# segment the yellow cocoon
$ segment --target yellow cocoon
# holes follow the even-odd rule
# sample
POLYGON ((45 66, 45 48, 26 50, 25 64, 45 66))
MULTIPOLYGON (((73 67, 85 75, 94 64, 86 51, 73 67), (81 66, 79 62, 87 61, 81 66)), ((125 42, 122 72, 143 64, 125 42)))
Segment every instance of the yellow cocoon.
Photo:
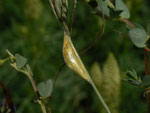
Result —
POLYGON ((63 55, 65 62, 68 67, 79 75, 86 80, 89 81, 88 75, 89 77, 89 75, 86 69, 79 56, 73 45, 69 35, 66 33, 64 33, 64 38, 63 51, 63 55))

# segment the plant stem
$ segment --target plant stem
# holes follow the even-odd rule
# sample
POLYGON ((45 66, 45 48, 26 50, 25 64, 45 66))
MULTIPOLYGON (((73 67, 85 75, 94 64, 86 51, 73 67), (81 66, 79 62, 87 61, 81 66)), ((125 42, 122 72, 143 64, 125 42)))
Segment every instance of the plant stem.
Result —
MULTIPOLYGON (((145 62, 145 73, 148 77, 150 75, 149 66, 149 59, 148 50, 146 48, 144 52, 145 62)), ((147 105, 148 113, 150 113, 150 94, 149 92, 146 96, 147 101, 147 105)))
POLYGON ((107 112, 107 113, 111 113, 107 105, 102 97, 100 93, 96 87, 93 81, 90 76, 89 74, 88 76, 89 82, 93 88, 97 95, 102 104, 107 112))
POLYGON ((100 34, 92 44, 82 51, 81 50, 80 55, 84 54, 86 52, 96 45, 98 43, 96 42, 100 42, 98 41, 103 37, 105 30, 105 15, 104 15, 102 6, 100 0, 96 0, 98 3, 99 8, 101 9, 102 15, 102 19, 103 23, 102 26, 102 30, 100 34))
POLYGON ((149 67, 149 59, 148 50, 146 49, 144 49, 144 53, 145 61, 145 74, 148 75, 150 74, 149 67))
POLYGON ((35 92, 36 94, 38 91, 37 86, 31 74, 27 73, 26 75, 27 75, 30 81, 35 92))
POLYGON ((42 112, 43 113, 47 113, 46 110, 45 105, 41 102, 39 102, 42 112))
POLYGON ((70 31, 68 26, 65 21, 64 23, 63 21, 63 25, 65 29, 65 32, 70 35, 70 31))
POLYGON ((71 24, 70 26, 72 29, 72 26, 74 22, 74 18, 77 6, 77 0, 74 0, 74 6, 72 14, 71 24))
POLYGON ((37 99, 39 100, 37 100, 40 105, 42 112, 43 113, 47 113, 45 105, 42 101, 43 100, 40 100, 38 92, 37 86, 34 80, 32 75, 31 74, 27 72, 26 74, 28 77, 31 83, 35 93, 36 93, 37 99))
POLYGON ((125 23, 131 27, 132 28, 136 28, 136 27, 133 23, 128 20, 124 18, 123 18, 119 20, 125 23))
MULTIPOLYGON (((149 65, 149 55, 148 54, 149 50, 146 48, 148 47, 144 48, 144 53, 145 67, 145 74, 148 76, 150 76, 149 65)), ((136 27, 133 23, 126 19, 121 19, 121 21, 125 23, 131 27, 132 28, 136 28, 136 27)), ((150 113, 150 94, 149 92, 146 96, 147 103, 147 107, 148 113, 150 113)))

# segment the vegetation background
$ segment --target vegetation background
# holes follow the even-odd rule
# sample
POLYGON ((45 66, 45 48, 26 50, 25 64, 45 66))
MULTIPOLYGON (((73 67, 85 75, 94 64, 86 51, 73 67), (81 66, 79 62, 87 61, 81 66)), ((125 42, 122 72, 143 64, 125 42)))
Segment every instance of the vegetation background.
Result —
MULTIPOLYGON (((37 83, 50 78, 53 79, 55 76, 59 68, 64 62, 62 54, 63 37, 63 33, 59 26, 49 5, 48 0, 1 0, 0 3, 0 58, 6 58, 5 50, 7 49, 14 53, 19 53, 27 58, 28 58, 28 62, 31 66, 34 73, 34 78, 37 83)), ((120 70, 120 76, 122 77, 128 69, 135 68, 139 74, 144 74, 145 69, 144 64, 144 51, 135 47, 130 40, 124 38, 114 31, 114 29, 121 31, 126 34, 128 32, 122 23, 110 21, 106 21, 106 28, 105 33, 102 39, 91 49, 83 55, 81 57, 88 70, 91 70, 93 62, 98 62, 101 68, 104 65, 110 52, 114 54, 116 60, 117 60, 120 70)), ((66 66, 61 73, 56 83, 56 87, 51 101, 51 106, 52 113, 103 113, 102 109, 96 95, 95 94, 89 84, 67 68, 66 66)), ((8 88, 12 96, 17 109, 17 113, 41 113, 39 105, 34 102, 35 96, 30 83, 26 76, 22 74, 17 72, 7 64, 0 68, 0 79, 8 88)), ((88 46, 97 38, 101 31, 101 19, 91 13, 91 8, 86 4, 82 2, 78 2, 77 7, 77 11, 75 15, 75 20, 72 31, 73 31, 72 38, 74 44, 77 50, 80 51, 84 49, 88 46)), ((119 109, 117 109, 119 113, 146 113, 146 101, 143 95, 143 90, 123 82, 121 82, 120 95, 118 98, 120 100, 119 109)), ((124 0, 130 10, 131 16, 130 20, 136 23, 140 24, 145 27, 148 22, 150 22, 150 4, 149 0, 124 0)), ((0 103, 2 102, 3 96, 0 88, 0 103)), ((114 90, 108 87, 107 87, 106 94, 114 90)))

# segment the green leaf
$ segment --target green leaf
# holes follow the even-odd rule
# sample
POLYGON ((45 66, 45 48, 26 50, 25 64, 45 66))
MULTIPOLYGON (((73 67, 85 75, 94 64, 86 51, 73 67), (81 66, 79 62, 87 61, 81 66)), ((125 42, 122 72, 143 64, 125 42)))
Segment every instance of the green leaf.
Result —
POLYGON ((130 78, 134 80, 139 80, 139 78, 135 70, 133 69, 128 71, 127 71, 126 75, 130 78))
POLYGON ((0 59, 0 66, 1 66, 9 59, 0 59))
POLYGON ((26 67, 27 71, 33 76, 33 73, 31 69, 29 64, 27 64, 26 67))
POLYGON ((130 84, 138 86, 141 86, 141 82, 133 80, 129 80, 129 79, 122 78, 122 80, 129 83, 130 84))
POLYGON ((137 47, 142 48, 146 47, 147 35, 146 31, 144 29, 140 28, 134 28, 130 30, 129 31, 129 37, 130 37, 132 41, 137 47))
POLYGON ((53 85, 52 80, 49 79, 49 80, 39 83, 37 89, 38 87, 38 90, 41 96, 45 98, 49 97, 52 92, 53 85))
POLYGON ((7 54, 9 55, 12 61, 16 58, 15 57, 10 51, 6 49, 7 54))
POLYGON ((104 14, 109 17, 110 15, 110 11, 108 7, 107 6, 107 1, 106 0, 104 1, 100 0, 96 0, 98 4, 98 5, 95 10, 95 13, 101 16, 101 9, 102 9, 104 14))
POLYGON ((116 6, 115 4, 116 10, 117 12, 118 10, 122 11, 120 14, 120 15, 122 18, 126 18, 126 19, 130 18, 130 13, 127 6, 126 6, 122 0, 116 0, 116 4, 115 2, 116 6))
POLYGON ((150 76, 148 74, 146 77, 145 75, 142 81, 142 86, 146 87, 150 86, 150 76))
POLYGON ((106 0, 108 6, 113 9, 115 8, 111 1, 110 0, 106 0))
POLYGON ((17 67, 20 68, 21 68, 26 64, 27 60, 26 58, 18 54, 15 54, 16 62, 17 67))

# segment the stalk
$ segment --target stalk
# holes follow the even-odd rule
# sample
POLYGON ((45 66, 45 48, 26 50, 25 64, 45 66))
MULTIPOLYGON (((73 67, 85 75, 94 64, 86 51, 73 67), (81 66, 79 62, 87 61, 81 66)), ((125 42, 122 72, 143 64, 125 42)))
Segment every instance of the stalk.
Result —
POLYGON ((99 99, 107 112, 107 113, 111 113, 109 109, 102 96, 96 87, 93 81, 90 76, 89 74, 88 76, 89 82, 90 84, 93 88, 99 99))

